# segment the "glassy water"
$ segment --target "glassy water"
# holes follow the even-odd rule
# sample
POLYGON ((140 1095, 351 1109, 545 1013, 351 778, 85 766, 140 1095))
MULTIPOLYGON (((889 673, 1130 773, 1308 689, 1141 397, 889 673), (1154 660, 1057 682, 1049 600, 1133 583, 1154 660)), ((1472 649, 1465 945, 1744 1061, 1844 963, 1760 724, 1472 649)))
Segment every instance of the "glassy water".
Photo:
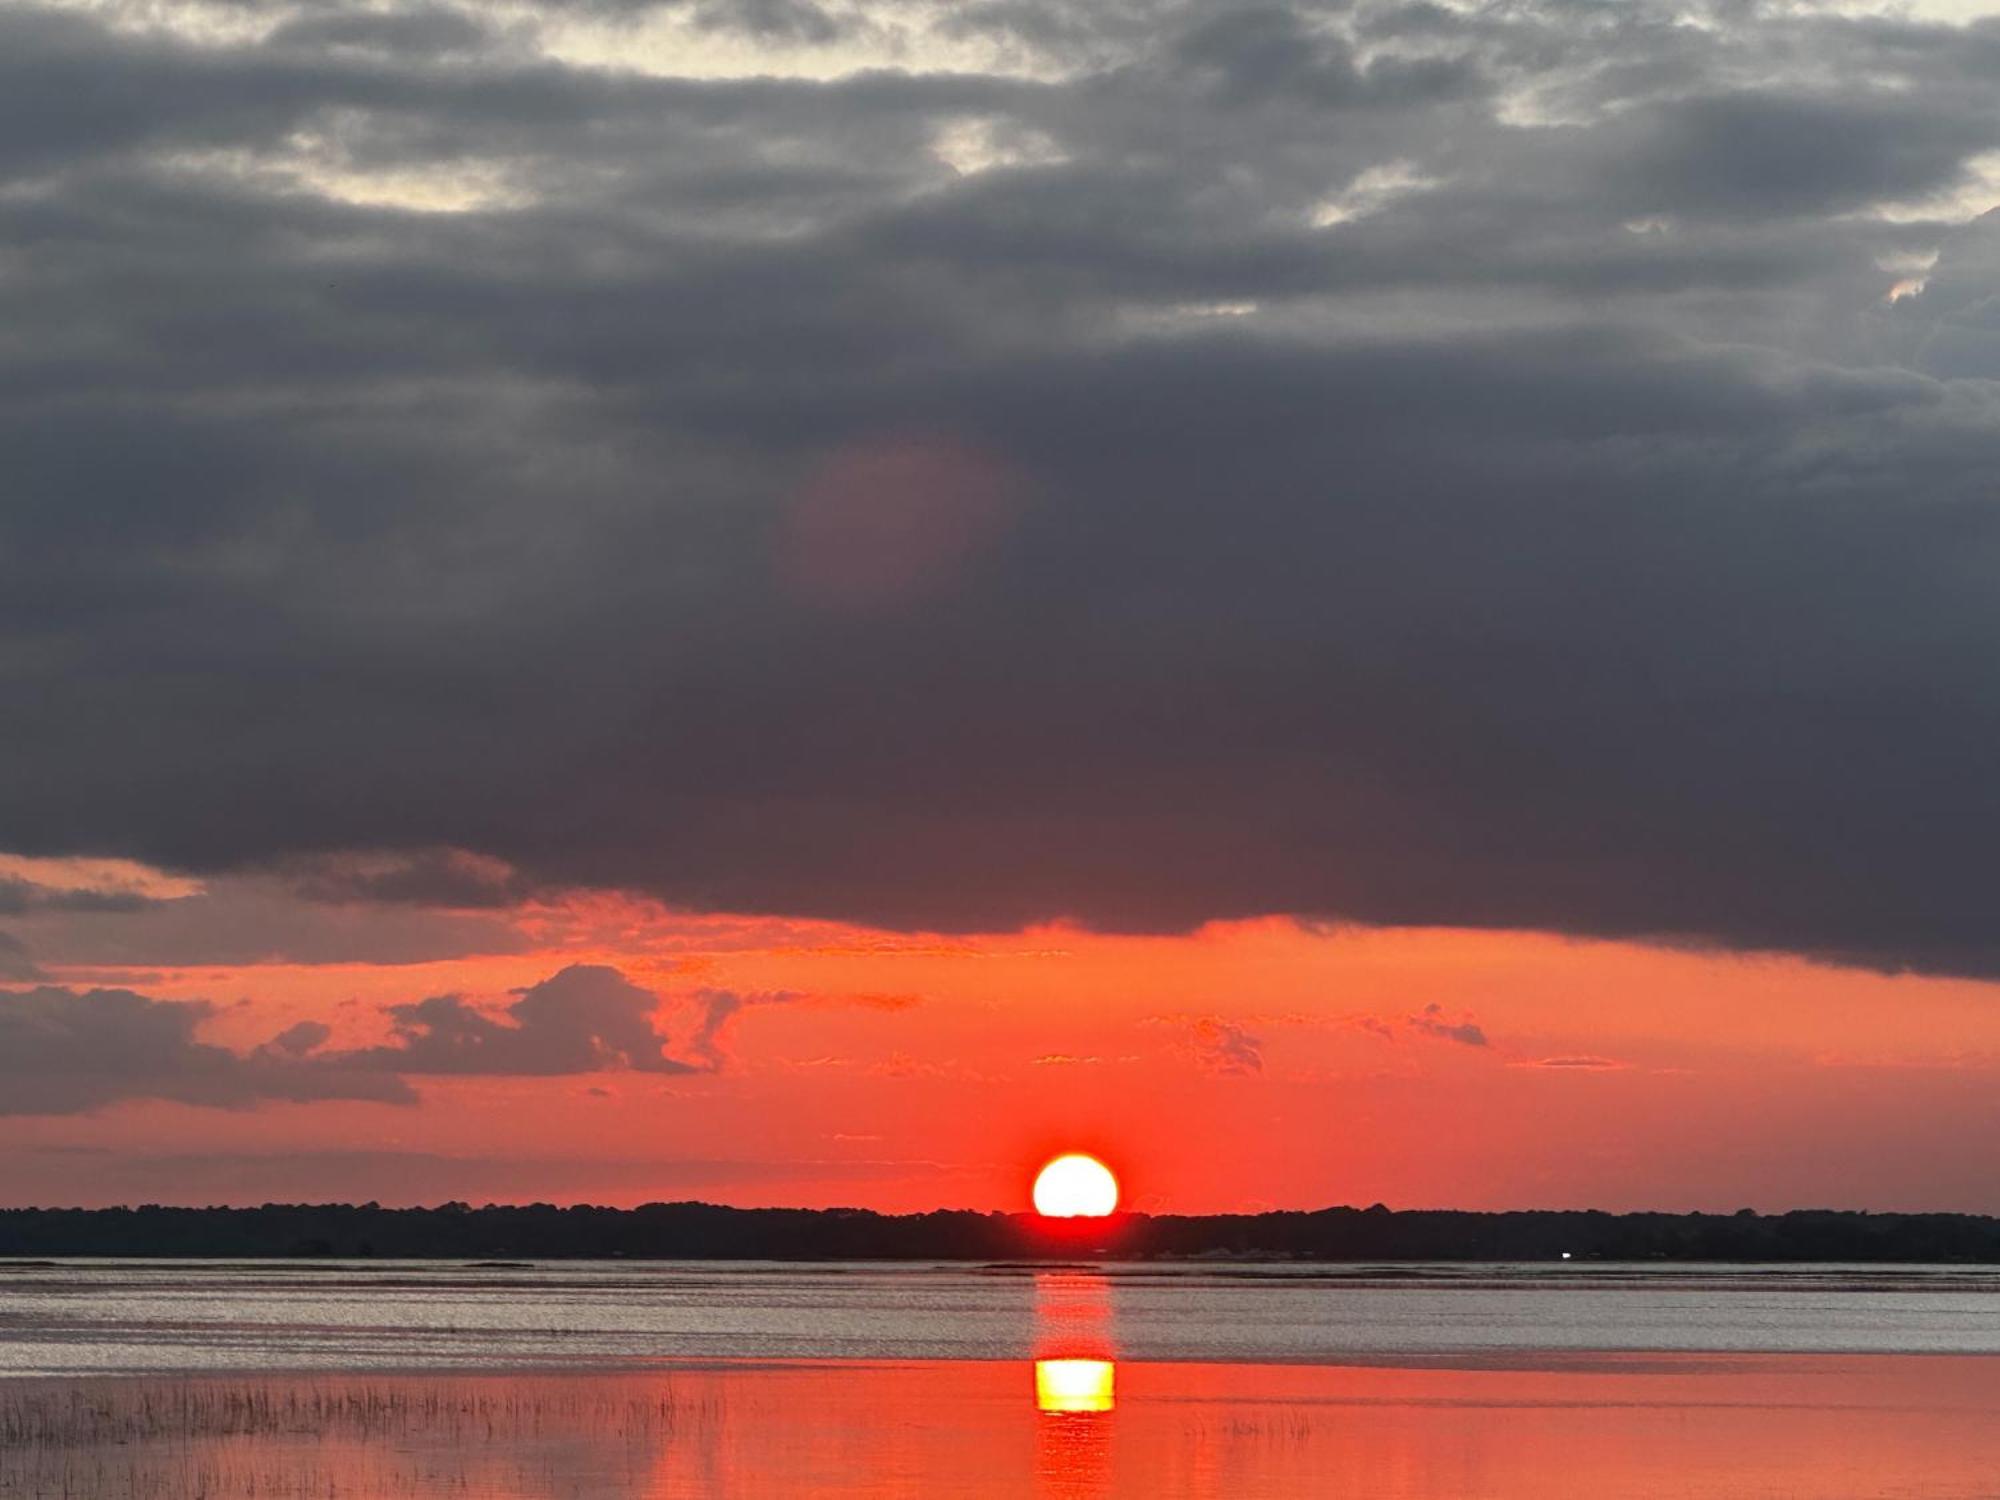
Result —
POLYGON ((2000 1484, 2000 1274, 1959 1268, 1131 1267, 1028 1268, 847 1265, 195 1265, 101 1263, 0 1267, 0 1496, 207 1500, 228 1496, 460 1496, 470 1500, 616 1496, 1282 1496, 1336 1493, 1413 1500, 1574 1496, 1992 1497, 2000 1484))

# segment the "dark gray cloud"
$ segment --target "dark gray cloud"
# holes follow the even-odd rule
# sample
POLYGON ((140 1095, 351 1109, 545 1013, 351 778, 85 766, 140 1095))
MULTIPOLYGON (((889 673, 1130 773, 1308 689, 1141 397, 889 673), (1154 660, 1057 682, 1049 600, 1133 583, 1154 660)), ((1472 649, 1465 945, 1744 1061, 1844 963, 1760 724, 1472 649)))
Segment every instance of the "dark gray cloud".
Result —
MULTIPOLYGON (((1411 1036, 1455 1043, 1476 1048, 1488 1048, 1490 1040, 1482 1026, 1468 1015, 1452 1021, 1439 1003, 1430 1003, 1418 1012, 1393 1020, 1372 1016, 1354 1017, 1352 1022, 1357 1028, 1386 1042, 1395 1043, 1411 1036)), ((1552 1066, 1573 1065, 1574 1059, 1555 1059, 1546 1064, 1552 1066)))
POLYGON ((311 57, 354 49, 391 56, 432 56, 476 51, 497 41, 492 28, 467 11, 449 7, 416 6, 401 11, 307 10, 290 15, 276 26, 265 41, 273 49, 295 49, 311 57))
MULTIPOLYGON (((700 1008, 700 1016, 687 1047, 703 1071, 719 1072, 729 1063, 728 1037, 736 1017, 749 1007, 793 1003, 803 998, 792 992, 781 991, 745 993, 709 988, 698 991, 695 998, 700 1008)), ((838 1001, 834 1003, 854 1003, 875 1008, 902 1008, 893 997, 859 996, 850 1001, 838 1001)))
POLYGON ((662 999, 607 966, 576 964, 527 989, 506 1008, 504 1019, 493 1017, 458 995, 442 995, 388 1008, 396 1041, 370 1050, 332 1054, 331 1060, 347 1068, 379 1068, 410 1075, 567 1075, 619 1069, 660 1074, 681 1074, 712 1070, 713 1027, 705 1016, 693 1044, 702 1061, 684 1062, 667 1055, 667 1037, 655 1027, 662 999))
MULTIPOLYGON (((165 1099, 206 1106, 243 1107, 269 1100, 355 1099, 408 1104, 417 1097, 405 1079, 441 1076, 571 1076, 613 1071, 666 1075, 720 1072, 728 1065, 727 1034, 744 1008, 801 1000, 789 991, 747 994, 711 989, 694 992, 684 1058, 673 1055, 663 1021, 669 1002, 608 966, 575 964, 522 991, 495 1016, 459 995, 442 995, 386 1008, 394 1039, 382 1045, 356 1049, 328 1048, 332 1029, 319 1021, 297 1022, 247 1053, 197 1040, 196 1031, 217 1009, 207 1002, 163 1001, 125 990, 47 987, 0 993, 0 1114, 72 1114, 131 1099, 165 1099)), ((0 934, 0 965, 15 953, 0 934)), ((863 997, 847 1003, 878 1004, 878 997, 863 997)))
MULTIPOLYGON (((806 998, 791 992, 744 993, 708 988, 684 997, 694 1013, 684 1041, 676 1048, 663 1028, 668 1001, 606 965, 573 964, 521 992, 497 1017, 459 995, 440 995, 387 1009, 396 1035, 391 1043, 366 1050, 326 1053, 321 1060, 347 1068, 373 1068, 411 1075, 571 1075, 616 1070, 661 1074, 715 1073, 729 1065, 727 1039, 736 1017, 748 1007, 792 1003, 806 998)), ((323 1028, 316 1038, 300 1025, 273 1044, 308 1053, 326 1040, 323 1028)), ((829 997, 830 1002, 878 1007, 897 997, 829 997)))
POLYGON ((687 8, 700 28, 716 31, 740 33, 759 39, 826 44, 835 41, 852 29, 812 0, 701 0, 687 8))
POLYGON ((35 963, 24 944, 10 933, 0 930, 0 982, 30 982, 46 977, 35 963))
POLYGON ((1407 1017, 1404 1023, 1408 1029, 1422 1035, 1467 1046, 1483 1048, 1489 1046, 1489 1039, 1481 1026, 1468 1017, 1455 1022, 1448 1019, 1440 1005, 1432 1002, 1419 1013, 1407 1017))
POLYGON ((388 1103, 413 1103, 414 1095, 400 1080, 328 1062, 301 1060, 298 1034, 247 1055, 197 1040, 195 1030, 214 1008, 198 1002, 163 1002, 126 990, 100 989, 81 992, 47 986, 0 994, 0 1115, 78 1113, 129 1099, 163 1099, 198 1105, 239 1108, 270 1100, 360 1099, 388 1103))
POLYGON ((72 888, 51 888, 20 878, 0 877, 0 914, 15 916, 42 911, 125 913, 137 911, 156 903, 138 891, 90 887, 72 888))
MULTIPOLYGON (((525 8, 502 29, 469 8, 309 6, 188 33, 27 6, 0 15, 0 428, 0 702, 29 706, 0 738, 0 849, 135 856, 194 871, 279 870, 318 898, 475 906, 556 885, 627 886, 682 904, 984 929, 1053 917, 1148 930, 1249 913, 1538 929, 1800 952, 1887 968, 2000 974, 1988 900, 2000 725, 2000 510, 1989 480, 2000 454, 2000 224, 1972 217, 2000 142, 2000 31, 1756 6, 1018 4, 921 9, 789 5, 525 8), (557 21, 639 39, 661 16, 780 61, 845 53, 839 77, 675 77, 565 64, 541 49, 557 21)), ((409 1020, 407 1043, 457 1067, 486 1045, 528 1064, 517 1029, 444 1000, 409 1020)), ((614 1003, 600 1032, 551 1029, 533 1046, 667 1060, 614 1003)))
POLYGON ((241 875, 210 879, 195 893, 128 906, 121 900, 90 901, 88 892, 49 893, 80 899, 31 901, 9 927, 36 952, 52 964, 128 968, 195 964, 342 963, 406 964, 468 955, 520 952, 532 943, 496 905, 496 884, 514 892, 522 889, 491 861, 454 860, 420 849, 404 855, 337 856, 286 861, 241 875))
POLYGON ((290 892, 306 900, 327 904, 377 903, 461 910, 493 909, 515 905, 535 894, 506 863, 453 849, 410 849, 371 854, 346 852, 284 860, 271 872, 290 892))

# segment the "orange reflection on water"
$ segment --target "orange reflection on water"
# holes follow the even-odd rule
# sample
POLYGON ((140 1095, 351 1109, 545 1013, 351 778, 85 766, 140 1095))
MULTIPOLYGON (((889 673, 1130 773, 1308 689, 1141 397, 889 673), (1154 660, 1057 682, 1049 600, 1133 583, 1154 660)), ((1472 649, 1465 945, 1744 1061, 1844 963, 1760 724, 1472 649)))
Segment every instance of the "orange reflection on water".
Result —
POLYGON ((1112 1285, 1106 1276, 1090 1271, 1039 1272, 1035 1279, 1034 1379, 1036 1422, 1034 1493, 1049 1500, 1100 1500, 1115 1493, 1114 1411, 1116 1402, 1112 1285))
POLYGON ((1035 1360, 1035 1384, 1037 1409, 1045 1413, 1069 1414, 1110 1412, 1115 1404, 1115 1367, 1111 1361, 1098 1359, 1065 1358, 1035 1360))
POLYGON ((1115 1371, 1116 1405, 1105 1411, 1049 1411, 1030 1398, 1028 1372, 1018 1364, 822 1364, 669 1374, 678 1416, 655 1450, 654 1475, 623 1492, 653 1500, 805 1494, 842 1500, 893 1500, 950 1495, 965 1500, 1155 1500, 1289 1500, 1322 1493, 1380 1500, 1544 1500, 1564 1496, 1649 1500, 1845 1500, 1919 1492, 1932 1500, 1993 1500, 2000 1466, 2000 1359, 1970 1357, 1604 1356, 1482 1368, 1347 1367, 1129 1362, 1115 1371))
POLYGON ((89 1496, 93 1500, 199 1500, 200 1495, 339 1495, 344 1500, 580 1500, 752 1500, 806 1494, 817 1500, 1021 1500, 1159 1500, 1287 1500, 1324 1493, 1380 1500, 1513 1500, 1613 1496, 1620 1500, 1842 1500, 1918 1493, 1932 1500, 1991 1500, 2000 1490, 2000 1359, 1972 1356, 1548 1355, 1531 1362, 1442 1367, 1125 1363, 1114 1409, 1053 1411, 1027 1399, 1021 1364, 995 1361, 725 1361, 619 1373, 255 1376, 0 1381, 0 1430, 29 1436, 0 1446, 0 1496, 89 1496))
POLYGON ((1038 1272, 1034 1283, 1035 1358, 1051 1360, 1113 1360, 1116 1356, 1111 1283, 1103 1274, 1085 1271, 1038 1272))

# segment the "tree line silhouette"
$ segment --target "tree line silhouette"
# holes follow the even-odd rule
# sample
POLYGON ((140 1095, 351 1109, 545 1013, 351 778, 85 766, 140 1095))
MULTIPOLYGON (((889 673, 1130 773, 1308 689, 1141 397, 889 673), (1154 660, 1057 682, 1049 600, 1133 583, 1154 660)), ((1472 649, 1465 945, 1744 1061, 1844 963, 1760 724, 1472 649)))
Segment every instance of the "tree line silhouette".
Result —
POLYGON ((1091 1257, 1444 1261, 1523 1260, 2000 1263, 2000 1219, 1961 1214, 1908 1214, 1813 1210, 1764 1215, 1745 1210, 1730 1215, 1561 1211, 1476 1212, 1344 1207, 1238 1215, 1119 1214, 1104 1220, 1049 1221, 1030 1214, 945 1211, 893 1216, 862 1209, 745 1209, 678 1201, 625 1209, 544 1204, 386 1208, 376 1204, 270 1204, 246 1208, 146 1206, 93 1209, 0 1208, 0 1257, 547 1259, 1001 1260, 1091 1257))

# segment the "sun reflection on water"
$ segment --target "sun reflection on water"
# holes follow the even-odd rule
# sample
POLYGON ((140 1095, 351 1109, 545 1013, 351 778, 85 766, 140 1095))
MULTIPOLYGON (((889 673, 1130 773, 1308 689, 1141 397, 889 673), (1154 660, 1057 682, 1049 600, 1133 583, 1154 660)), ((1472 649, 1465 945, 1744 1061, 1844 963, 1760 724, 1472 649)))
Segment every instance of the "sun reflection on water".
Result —
POLYGON ((1048 1500, 1098 1500, 1112 1492, 1114 1475, 1115 1352, 1110 1280, 1093 1271, 1039 1273, 1035 1280, 1034 1382, 1037 1430, 1036 1457, 1037 1494, 1048 1500))
POLYGON ((1115 1366, 1110 1360, 1068 1358, 1064 1359, 1039 1359, 1035 1361, 1036 1408, 1045 1413, 1102 1413, 1111 1411, 1115 1404, 1115 1366))

